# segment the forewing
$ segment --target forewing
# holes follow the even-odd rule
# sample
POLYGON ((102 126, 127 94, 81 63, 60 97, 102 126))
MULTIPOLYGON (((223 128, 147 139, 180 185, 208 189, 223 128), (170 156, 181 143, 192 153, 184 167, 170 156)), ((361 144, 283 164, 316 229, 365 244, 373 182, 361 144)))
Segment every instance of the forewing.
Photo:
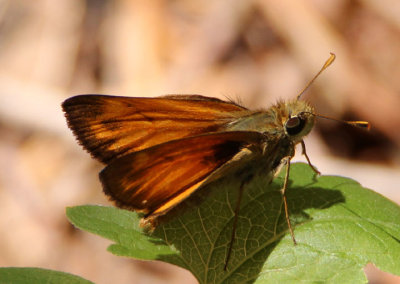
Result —
POLYGON ((239 112, 246 112, 246 109, 234 103, 196 95, 177 95, 154 98, 144 98, 122 97, 99 95, 81 95, 67 99, 62 105, 69 125, 82 146, 91 153, 93 157, 105 163, 132 152, 138 151, 172 140, 218 131, 225 125, 237 117, 239 112))
POLYGON ((160 215, 179 203, 204 184, 212 173, 231 160, 244 149, 262 147, 265 138, 262 134, 255 132, 226 132, 181 139, 159 145, 137 152, 132 153, 112 161, 100 174, 104 192, 120 206, 144 212, 148 215, 155 214, 160 215))

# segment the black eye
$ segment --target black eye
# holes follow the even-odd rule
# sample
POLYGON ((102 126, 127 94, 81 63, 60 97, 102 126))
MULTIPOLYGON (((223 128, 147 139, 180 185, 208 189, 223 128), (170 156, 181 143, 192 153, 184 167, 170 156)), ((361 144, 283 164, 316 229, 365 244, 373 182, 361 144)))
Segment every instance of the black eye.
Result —
POLYGON ((293 117, 289 118, 285 125, 286 130, 288 134, 292 136, 295 135, 299 134, 304 128, 306 121, 306 120, 300 117, 293 117))

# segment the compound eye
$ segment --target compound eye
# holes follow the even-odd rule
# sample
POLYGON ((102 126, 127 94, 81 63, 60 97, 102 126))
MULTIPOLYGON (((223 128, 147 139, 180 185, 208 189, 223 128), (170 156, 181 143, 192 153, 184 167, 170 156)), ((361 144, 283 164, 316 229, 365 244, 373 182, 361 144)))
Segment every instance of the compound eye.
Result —
POLYGON ((292 136, 295 135, 299 134, 304 128, 306 122, 303 118, 295 116, 296 117, 293 117, 289 118, 285 125, 286 130, 288 134, 292 136))

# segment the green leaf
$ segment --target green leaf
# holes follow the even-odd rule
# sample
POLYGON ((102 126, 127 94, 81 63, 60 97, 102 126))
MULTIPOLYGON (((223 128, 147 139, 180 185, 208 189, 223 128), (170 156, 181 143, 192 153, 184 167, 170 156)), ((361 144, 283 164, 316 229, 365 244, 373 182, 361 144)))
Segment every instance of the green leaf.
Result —
POLYGON ((289 234, 282 203, 280 189, 283 183, 283 172, 271 182, 267 176, 259 175, 246 184, 240 210, 236 236, 227 271, 223 270, 226 256, 231 237, 234 211, 241 181, 234 177, 223 179, 197 192, 181 205, 169 212, 152 234, 147 234, 138 226, 139 218, 136 213, 110 207, 92 206, 81 206, 66 209, 68 217, 75 226, 102 236, 116 242, 108 248, 113 254, 149 260, 159 260, 178 265, 191 271, 200 283, 253 283, 300 282, 365 283, 366 279, 362 268, 368 263, 374 263, 379 269, 400 276, 400 207, 382 196, 361 186, 355 181, 347 178, 332 176, 323 176, 317 177, 308 165, 299 163, 291 165, 290 184, 287 193, 290 216, 298 245, 294 245, 289 234))
POLYGON ((67 208, 67 216, 72 223, 79 228, 104 237, 115 242, 107 249, 116 255, 125 256, 143 260, 155 260, 160 255, 170 255, 175 258, 180 253, 171 246, 167 245, 163 240, 143 233, 143 229, 139 228, 139 218, 137 214, 133 212, 112 207, 98 206, 78 206, 76 207, 67 208))
POLYGON ((36 283, 40 284, 45 283, 60 283, 83 284, 88 284, 92 283, 92 282, 71 274, 51 270, 36 268, 30 268, 26 267, 22 268, 16 267, 5 267, 0 269, 0 283, 4 284, 7 283, 17 284, 30 283, 34 284, 36 283))

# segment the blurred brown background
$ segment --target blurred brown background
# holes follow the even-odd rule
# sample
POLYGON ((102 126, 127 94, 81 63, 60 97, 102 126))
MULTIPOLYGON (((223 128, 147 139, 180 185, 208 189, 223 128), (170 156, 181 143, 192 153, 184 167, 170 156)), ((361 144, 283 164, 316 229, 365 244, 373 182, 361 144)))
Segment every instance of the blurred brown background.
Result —
MULTIPOLYGON (((246 107, 267 107, 278 99, 294 98, 330 55, 334 51, 338 59, 317 81, 304 97, 315 105, 319 113, 342 119, 361 119, 371 122, 373 129, 367 132, 329 121, 319 120, 316 129, 306 140, 309 157, 323 174, 336 174, 348 176, 400 203, 400 2, 395 0, 326 1, 322 0, 273 1, 261 0, 234 1, 226 0, 193 1, 185 0, 166 1, 92 0, 34 0, 0 0, 0 266, 36 266, 60 270, 76 274, 98 283, 196 283, 189 273, 173 266, 155 262, 143 262, 116 257, 105 251, 109 242, 93 235, 73 229, 65 218, 65 207, 83 204, 109 204, 102 192, 96 175, 102 167, 78 146, 66 125, 60 106, 61 102, 68 97, 84 93, 99 93, 132 96, 155 96, 174 93, 194 93, 223 98, 227 96, 240 99, 246 107)), ((371 265, 366 269, 371 283, 399 283, 400 279, 378 271, 371 265)))

